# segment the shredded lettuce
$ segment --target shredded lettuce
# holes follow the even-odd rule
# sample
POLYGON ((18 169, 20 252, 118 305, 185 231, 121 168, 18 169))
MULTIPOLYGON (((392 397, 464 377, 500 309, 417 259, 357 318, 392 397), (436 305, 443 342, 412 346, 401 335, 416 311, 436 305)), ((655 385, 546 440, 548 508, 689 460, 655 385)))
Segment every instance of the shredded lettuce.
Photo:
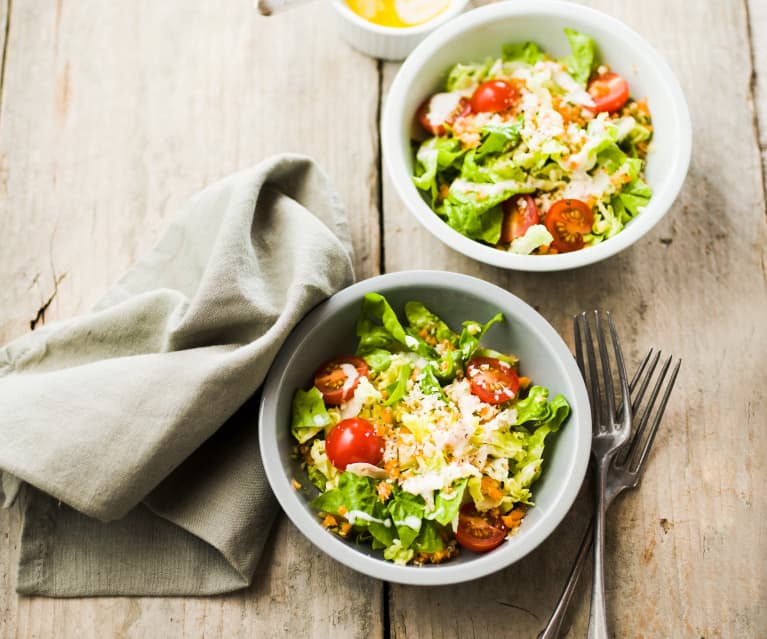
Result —
POLYGON ((444 89, 468 97, 482 81, 498 78, 524 81, 523 98, 515 112, 493 114, 470 114, 456 123, 446 124, 446 133, 422 141, 415 154, 414 183, 433 211, 454 230, 473 240, 521 255, 530 255, 551 244, 554 239, 542 223, 531 228, 525 236, 500 244, 504 212, 501 204, 519 193, 532 194, 543 215, 553 202, 564 197, 582 199, 591 203, 595 217, 593 231, 584 236, 586 246, 611 238, 647 205, 652 193, 641 175, 653 129, 646 104, 630 100, 618 114, 589 114, 590 97, 586 89, 590 78, 599 63, 596 44, 588 34, 569 28, 564 30, 572 52, 558 61, 548 57, 536 43, 522 41, 504 46, 501 58, 451 67, 444 89))
POLYGON ((404 322, 384 296, 372 292, 363 298, 356 330, 359 340, 358 353, 381 365, 367 378, 360 380, 353 402, 370 397, 354 408, 360 416, 377 424, 399 424, 397 440, 387 440, 387 451, 394 445, 398 471, 390 476, 363 466, 339 471, 328 458, 323 437, 352 403, 327 409, 317 388, 296 391, 293 403, 292 434, 299 443, 298 454, 319 494, 310 503, 331 529, 382 552, 385 559, 401 564, 450 556, 461 505, 472 501, 480 512, 495 507, 506 513, 518 504, 533 504, 531 488, 543 469, 546 437, 559 429, 569 413, 569 406, 561 394, 551 399, 547 388, 533 385, 493 416, 493 428, 480 421, 479 399, 471 397, 464 376, 467 361, 476 356, 496 357, 516 366, 517 358, 482 346, 481 342, 492 326, 505 320, 500 312, 484 322, 464 321, 458 333, 422 302, 411 301, 404 305, 404 322), (453 443, 445 447, 433 440, 436 414, 441 419, 460 419, 469 451, 482 449, 482 465, 455 466, 453 443), (408 400, 408 393, 417 387, 431 398, 427 401, 417 392, 408 400), (411 486, 397 477, 424 479, 411 486), (430 406, 426 413, 413 406, 419 403, 430 406))
POLYGON ((513 240, 508 248, 511 253, 522 254, 529 254, 539 247, 548 245, 553 241, 553 237, 546 227, 540 224, 535 224, 528 228, 524 235, 513 240))
POLYGON ((457 64, 452 67, 448 74, 446 85, 446 91, 464 90, 469 89, 481 83, 486 77, 493 63, 493 59, 489 59, 484 62, 477 64, 457 64))

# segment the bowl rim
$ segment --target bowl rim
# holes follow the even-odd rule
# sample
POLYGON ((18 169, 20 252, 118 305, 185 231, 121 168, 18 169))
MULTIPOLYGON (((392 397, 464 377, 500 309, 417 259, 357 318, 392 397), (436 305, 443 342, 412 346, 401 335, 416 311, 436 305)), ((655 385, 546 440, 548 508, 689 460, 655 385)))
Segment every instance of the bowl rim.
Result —
POLYGON ((523 300, 507 290, 478 278, 454 272, 431 270, 412 270, 384 274, 365 279, 338 292, 313 309, 299 324, 284 342, 274 361, 264 384, 259 411, 259 449, 268 481, 283 510, 297 527, 313 544, 339 562, 366 575, 391 582, 412 585, 443 585, 463 582, 487 576, 523 558, 549 537, 570 510, 582 485, 589 461, 591 441, 590 406, 585 384, 572 354, 561 337, 545 318, 523 300), (424 285, 454 288, 491 300, 499 298, 506 299, 498 306, 514 307, 515 314, 533 329, 554 353, 572 387, 572 397, 566 398, 581 422, 568 422, 576 432, 572 453, 567 462, 568 474, 552 503, 548 505, 546 517, 536 522, 536 536, 517 536, 514 544, 477 557, 466 563, 448 563, 435 566, 401 566, 356 551, 352 545, 325 530, 305 506, 305 502, 293 487, 279 457, 276 453, 278 428, 276 411, 277 399, 286 365, 292 356, 322 323, 349 304, 360 300, 365 293, 375 291, 385 294, 387 290, 424 285))
POLYGON ((397 72, 384 105, 381 128, 382 149, 384 164, 397 193, 408 209, 423 226, 446 245, 475 260, 506 269, 528 271, 555 271, 581 267, 606 259, 631 245, 651 230, 671 208, 683 184, 690 164, 692 145, 692 126, 686 98, 673 71, 657 50, 635 31, 617 19, 592 8, 559 0, 516 0, 477 8, 465 13, 431 33, 416 47, 397 72), (571 17, 580 21, 592 22, 615 32, 630 49, 642 52, 643 56, 656 71, 654 79, 670 97, 673 108, 669 114, 672 119, 671 130, 675 131, 677 143, 668 145, 673 149, 672 170, 666 179, 664 190, 654 191, 648 207, 617 235, 597 245, 568 253, 551 255, 517 255, 486 246, 461 234, 439 218, 422 198, 413 184, 404 156, 400 151, 400 123, 403 119, 402 106, 411 84, 424 65, 444 44, 465 31, 476 29, 489 22, 522 15, 566 18, 571 17))
POLYGON ((358 15, 346 4, 345 0, 333 0, 333 5, 340 16, 358 28, 380 35, 384 35, 394 39, 405 38, 428 33, 460 14, 468 4, 470 0, 451 0, 446 9, 433 18, 423 23, 408 27, 390 27, 376 24, 358 15))

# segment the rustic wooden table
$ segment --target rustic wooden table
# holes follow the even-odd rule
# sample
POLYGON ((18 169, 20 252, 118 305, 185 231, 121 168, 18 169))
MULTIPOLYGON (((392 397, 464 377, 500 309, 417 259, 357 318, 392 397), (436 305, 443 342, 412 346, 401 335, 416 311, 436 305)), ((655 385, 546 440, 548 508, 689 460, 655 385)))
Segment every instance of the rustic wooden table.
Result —
MULTIPOLYGON (((619 499, 609 514, 607 593, 609 617, 619 638, 755 638, 767 636, 767 539, 762 522, 767 514, 767 383, 767 301, 765 175, 767 132, 767 4, 761 0, 642 1, 596 0, 588 3, 615 16, 645 35, 667 58, 687 92, 694 128, 693 159, 684 189, 668 217, 634 247, 601 264, 570 272, 543 274, 505 272, 477 264, 449 250, 421 228, 401 204, 381 170, 378 117, 397 65, 369 59, 349 49, 335 34, 330 7, 319 1, 270 18, 259 17, 249 2, 100 2, 93 0, 0 0, 0 343, 47 322, 81 313, 159 236, 173 211, 194 191, 218 177, 284 150, 300 151, 315 157, 330 173, 346 201, 353 229, 358 278, 408 268, 440 268, 473 274, 504 286, 538 308, 570 342, 570 315, 588 307, 612 308, 632 363, 652 344, 684 358, 682 373, 641 488, 619 499)), ((534 637, 548 615, 563 584, 580 535, 584 497, 549 541, 520 563, 478 582, 439 588, 400 587, 358 575, 316 551, 284 517, 276 525, 254 585, 246 591, 212 598, 101 598, 69 600, 19 597, 14 593, 19 515, 15 510, 0 512, 0 637, 302 637, 321 638, 534 637)), ((576 595, 566 637, 584 637, 589 611, 585 585, 576 595)))

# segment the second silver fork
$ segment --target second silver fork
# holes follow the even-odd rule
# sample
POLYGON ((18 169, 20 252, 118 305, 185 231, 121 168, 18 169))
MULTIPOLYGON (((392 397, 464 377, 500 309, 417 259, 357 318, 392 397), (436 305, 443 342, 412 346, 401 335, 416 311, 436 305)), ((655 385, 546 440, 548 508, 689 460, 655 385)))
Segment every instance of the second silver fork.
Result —
MULTIPOLYGON (((635 428, 625 446, 614 459, 609 468, 605 496, 606 508, 624 490, 637 487, 639 483, 657 432, 680 368, 681 360, 677 360, 668 377, 673 357, 666 359, 659 372, 646 403, 644 398, 660 360, 661 353, 657 352, 654 357, 652 347, 644 358, 629 385, 632 401, 635 428), (659 396, 661 401, 656 406, 659 396)), ((545 627, 536 639, 557 639, 572 596, 592 546, 594 526, 590 523, 582 539, 580 548, 564 589, 545 627)))

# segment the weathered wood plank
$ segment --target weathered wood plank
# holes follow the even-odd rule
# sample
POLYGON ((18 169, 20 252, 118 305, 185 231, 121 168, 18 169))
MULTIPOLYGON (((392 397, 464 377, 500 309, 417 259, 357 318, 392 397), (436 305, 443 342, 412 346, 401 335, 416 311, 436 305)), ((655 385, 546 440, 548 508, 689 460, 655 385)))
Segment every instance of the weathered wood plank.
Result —
MULTIPOLYGON (((3 69, 5 54, 7 31, 9 26, 8 21, 8 4, 9 0, 2 0, 0 3, 0 70, 3 69)), ((2 82, 0 79, 0 96, 2 96, 2 82)))
MULTIPOLYGON (((150 248, 173 213, 196 190, 219 177, 281 151, 303 152, 316 158, 332 176, 351 213, 358 277, 373 275, 379 269, 377 134, 378 71, 375 62, 353 52, 336 38, 328 6, 317 2, 270 19, 259 17, 250 3, 123 3, 13 2, 0 131, 0 155, 3 159, 0 205, 3 249, 0 253, 0 343, 29 331, 30 322, 68 317, 87 310, 136 257, 150 248), (357 100, 339 100, 354 85, 357 100)), ((0 530, 9 543, 0 545, 0 636, 117 637, 381 637, 382 584, 341 567, 317 551, 284 519, 277 526, 256 585, 246 592, 208 599, 116 599, 52 600, 17 597, 14 592, 18 515, 0 512, 0 530)))
POLYGON ((746 0, 750 30, 751 59, 754 66, 753 84, 754 100, 754 106, 756 117, 755 121, 758 131, 762 159, 763 181, 767 175, 767 4, 756 0, 746 0))
MULTIPOLYGON (((507 273, 472 262, 443 246, 412 219, 384 177, 385 244, 386 270, 433 266, 474 274, 504 286, 540 310, 569 342, 571 314, 587 308, 613 308, 629 359, 635 364, 649 345, 659 347, 684 358, 681 376, 640 489, 618 500, 609 516, 607 593, 609 617, 616 637, 757 637, 767 625, 767 613, 760 602, 767 587, 767 544, 759 523, 767 512, 767 498, 760 488, 767 452, 764 358, 767 345, 762 337, 767 313, 767 290, 764 271, 766 226, 759 153, 751 109, 751 62, 747 45, 747 17, 742 3, 702 2, 692 13, 686 5, 652 0, 640 4, 605 0, 587 3, 617 17, 644 34, 664 55, 677 73, 688 98, 694 126, 694 156, 686 186, 668 217, 636 246, 602 264, 560 274, 507 273)), ((442 589, 391 588, 392 637, 489 636, 535 636, 550 611, 568 572, 577 527, 564 525, 533 555, 498 575, 470 584, 442 589)), ((568 637, 585 637, 588 618, 588 593, 582 589, 570 619, 568 637)), ((388 87, 397 66, 386 65, 384 87, 388 87)))

